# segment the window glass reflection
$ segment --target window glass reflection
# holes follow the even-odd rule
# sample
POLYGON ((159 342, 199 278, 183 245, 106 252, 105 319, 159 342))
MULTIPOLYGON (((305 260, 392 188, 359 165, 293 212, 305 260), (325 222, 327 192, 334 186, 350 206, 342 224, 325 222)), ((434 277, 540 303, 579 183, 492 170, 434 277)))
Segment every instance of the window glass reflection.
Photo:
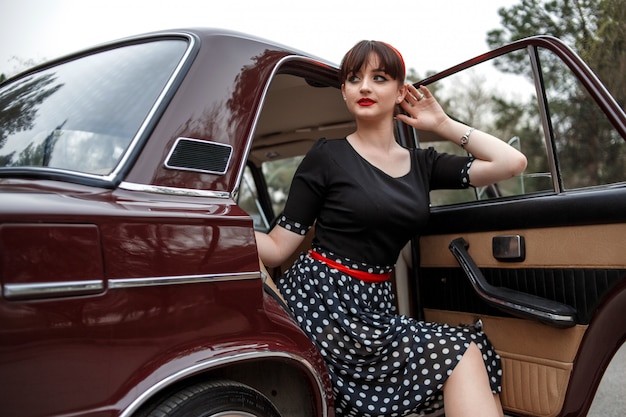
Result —
POLYGON ((36 73, 6 85, 0 91, 0 168, 25 166, 48 167, 105 175, 111 172, 123 156, 166 84, 183 55, 187 46, 187 42, 176 40, 165 40, 122 47, 83 57, 36 73))

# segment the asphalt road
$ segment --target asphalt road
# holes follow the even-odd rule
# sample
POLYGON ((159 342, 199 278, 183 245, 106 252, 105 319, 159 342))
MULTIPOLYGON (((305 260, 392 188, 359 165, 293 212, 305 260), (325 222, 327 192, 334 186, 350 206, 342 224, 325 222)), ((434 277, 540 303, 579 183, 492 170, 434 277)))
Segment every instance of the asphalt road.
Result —
POLYGON ((616 354, 610 364, 604 376, 596 394, 595 398, 587 417, 622 417, 626 416, 626 343, 616 354))

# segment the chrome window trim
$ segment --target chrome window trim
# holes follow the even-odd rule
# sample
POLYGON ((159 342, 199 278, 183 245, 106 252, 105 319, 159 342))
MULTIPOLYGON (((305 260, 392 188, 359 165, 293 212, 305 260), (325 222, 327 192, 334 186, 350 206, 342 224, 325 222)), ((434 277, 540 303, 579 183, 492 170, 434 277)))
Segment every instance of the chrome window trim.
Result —
POLYGON ((229 192, 221 191, 203 190, 183 188, 163 186, 149 185, 123 181, 119 184, 118 188, 133 191, 149 192, 150 193, 185 196, 200 197, 205 197, 227 199, 231 196, 229 192))
POLYGON ((3 296, 8 299, 21 298, 37 298, 67 296, 74 296, 100 292, 104 290, 104 282, 101 280, 85 280, 81 281, 66 281, 43 283, 11 284, 3 284, 3 296))
MULTIPOLYGON (((169 94, 173 84, 178 77, 183 68, 187 63, 191 54, 195 47, 197 41, 195 37, 186 33, 174 33, 173 35, 185 37, 188 42, 186 50, 163 89, 145 118, 134 137, 131 141, 124 154, 112 172, 104 178, 113 181, 119 174, 128 161, 148 127, 153 121, 154 116, 162 104, 167 94, 169 94)), ((167 38, 167 33, 161 36, 154 39, 167 38)))
POLYGON ((268 78, 261 95, 249 133, 243 154, 244 156, 241 161, 239 166, 234 188, 232 192, 233 198, 236 198, 241 183, 249 153, 254 139, 254 135, 261 116, 262 111, 264 107, 268 92, 271 85, 278 72, 286 62, 293 61, 298 61, 315 64, 323 64, 338 71, 336 65, 319 59, 315 59, 302 55, 289 55, 282 58, 277 62, 268 78))
POLYGON ((109 279, 109 289, 132 288, 154 286, 188 284, 238 280, 247 280, 260 279, 260 271, 255 272, 233 273, 198 275, 188 275, 141 278, 127 278, 109 279))
POLYGON ((321 397, 322 417, 327 417, 327 405, 322 377, 308 361, 301 357, 292 353, 277 351, 267 351, 265 352, 252 352, 236 354, 228 357, 212 359, 202 362, 181 370, 161 380, 140 394, 120 415, 120 417, 129 417, 157 392, 187 377, 205 370, 238 362, 248 361, 256 359, 286 358, 297 362, 303 365, 315 379, 321 397))

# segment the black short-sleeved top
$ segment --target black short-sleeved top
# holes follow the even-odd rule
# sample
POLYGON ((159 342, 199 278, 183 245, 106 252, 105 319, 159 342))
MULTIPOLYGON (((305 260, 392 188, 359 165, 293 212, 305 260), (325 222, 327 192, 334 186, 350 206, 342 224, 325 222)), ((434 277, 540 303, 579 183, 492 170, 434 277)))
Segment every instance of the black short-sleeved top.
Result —
POLYGON ((468 170, 473 158, 438 153, 433 149, 410 149, 411 167, 409 173, 401 177, 392 177, 371 164, 357 153, 345 138, 329 140, 321 138, 307 154, 295 173, 283 215, 290 221, 300 223, 306 228, 316 222, 314 245, 322 247, 342 256, 374 265, 393 265, 406 242, 424 226, 429 216, 429 191, 433 189, 452 188, 465 188, 469 185, 468 170))

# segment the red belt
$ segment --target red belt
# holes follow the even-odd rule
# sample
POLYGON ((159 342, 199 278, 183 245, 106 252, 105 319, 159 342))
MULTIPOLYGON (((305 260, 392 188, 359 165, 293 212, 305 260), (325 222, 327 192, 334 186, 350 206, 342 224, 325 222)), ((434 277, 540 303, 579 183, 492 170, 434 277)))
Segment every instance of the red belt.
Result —
POLYGON ((370 283, 378 283, 387 281, 389 279, 391 272, 383 273, 371 273, 363 271, 352 269, 340 263, 334 261, 325 257, 317 252, 313 250, 309 250, 309 256, 314 259, 315 259, 324 263, 331 268, 336 269, 362 281, 370 283))

